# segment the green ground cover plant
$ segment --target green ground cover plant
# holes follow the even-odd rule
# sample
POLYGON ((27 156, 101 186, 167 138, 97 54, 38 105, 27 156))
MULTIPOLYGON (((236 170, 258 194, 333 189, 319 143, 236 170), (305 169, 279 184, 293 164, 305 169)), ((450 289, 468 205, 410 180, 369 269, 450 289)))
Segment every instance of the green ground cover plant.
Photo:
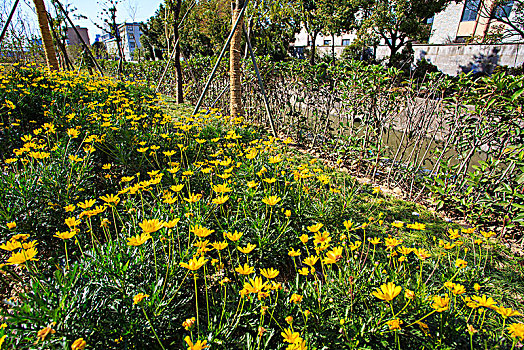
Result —
POLYGON ((208 108, 193 116, 188 108, 171 109, 146 84, 68 73, 49 73, 32 66, 16 66, 1 73, 0 144, 3 150, 0 192, 0 268, 3 303, 0 312, 0 348, 5 349, 304 349, 513 349, 524 341, 522 310, 523 265, 501 243, 494 232, 448 223, 422 207, 385 196, 379 186, 363 185, 312 157, 303 156, 288 146, 294 140, 273 138, 259 126, 208 108))

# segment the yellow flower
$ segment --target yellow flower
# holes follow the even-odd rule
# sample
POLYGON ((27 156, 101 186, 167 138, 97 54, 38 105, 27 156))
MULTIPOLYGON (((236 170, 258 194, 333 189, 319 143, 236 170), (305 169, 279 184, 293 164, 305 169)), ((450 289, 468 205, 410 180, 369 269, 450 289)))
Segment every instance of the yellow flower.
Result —
POLYGON ((7 260, 7 264, 10 265, 16 265, 25 263, 27 261, 35 261, 39 260, 34 258, 37 254, 38 252, 36 248, 33 247, 28 249, 17 253, 13 253, 11 257, 7 260))
POLYGON ((380 243, 381 243, 381 239, 379 237, 375 237, 373 238, 368 238, 368 240, 371 244, 376 245, 380 243))
POLYGON ((186 319, 182 324, 185 330, 189 330, 192 329, 196 321, 195 317, 191 317, 193 318, 186 319))
POLYGON ((65 219, 65 223, 69 228, 73 228, 77 226, 81 223, 81 220, 74 217, 70 217, 65 219))
POLYGON ((17 249, 22 248, 22 244, 16 240, 14 239, 10 239, 12 240, 8 241, 4 244, 0 245, 0 249, 2 249, 8 251, 12 251, 17 249))
POLYGON ((176 226, 180 220, 180 218, 176 218, 174 219, 164 223, 163 226, 167 228, 172 228, 176 226))
POLYGON ((492 231, 488 232, 482 231, 480 231, 481 235, 485 238, 487 239, 491 238, 491 237, 496 235, 496 233, 492 231))
POLYGON ((217 251, 225 249, 228 245, 228 243, 224 241, 222 242, 217 242, 211 243, 214 249, 219 250, 217 251))
POLYGON ((329 232, 326 231, 321 233, 319 232, 315 232, 314 235, 314 244, 317 245, 322 245, 327 246, 331 240, 331 239, 329 236, 329 232))
POLYGON ((200 194, 195 194, 189 193, 189 198, 184 198, 184 200, 190 203, 195 203, 199 201, 202 197, 202 195, 200 194))
MULTIPOLYGON (((96 202, 96 199, 89 199, 91 200, 86 200, 77 204, 78 206, 79 207, 83 209, 88 209, 92 207, 96 202)), ((73 209, 74 211, 74 207, 73 205, 73 209)), ((67 208, 66 211, 68 211, 67 208)))
POLYGON ((258 184, 257 182, 253 181, 249 181, 247 184, 247 185, 249 188, 253 188, 257 186, 258 184))
POLYGON ((379 187, 374 187, 372 193, 373 194, 380 194, 382 192, 380 187, 378 186, 379 187))
POLYGON ((53 236, 64 240, 69 239, 75 236, 78 232, 77 230, 70 230, 72 231, 58 232, 53 236))
POLYGON ((513 310, 510 308, 505 308, 501 306, 499 307, 493 307, 494 310, 498 313, 504 318, 515 316, 522 316, 520 315, 522 314, 515 310, 513 310))
POLYGON ((416 230, 425 230, 426 226, 427 225, 420 223, 416 222, 413 224, 407 224, 406 226, 411 229, 416 230))
POLYGON ((472 299, 478 303, 478 306, 486 307, 487 308, 493 308, 491 307, 495 305, 498 303, 494 301, 492 297, 487 298, 484 294, 482 297, 477 296, 473 296, 472 299))
POLYGON ((355 241, 355 243, 350 243, 349 246, 351 250, 351 251, 355 251, 356 250, 361 246, 362 242, 360 241, 355 241))
POLYGON ((245 266, 239 266, 235 268, 235 271, 242 275, 248 275, 254 272, 254 267, 250 267, 246 262, 244 265, 245 266))
POLYGON ((466 290, 464 286, 459 284, 454 284, 453 288, 452 289, 452 293, 455 295, 460 295, 466 293, 466 290))
POLYGON ((413 251, 417 256, 420 260, 425 260, 431 256, 430 252, 422 248, 416 249, 416 247, 413 251))
POLYGON ((85 340, 82 338, 77 338, 73 343, 71 347, 72 350, 84 350, 87 344, 85 340))
POLYGON ((210 346, 208 345, 206 340, 200 341, 202 340, 198 340, 194 345, 189 336, 186 336, 184 339, 188 346, 187 350, 201 350, 206 349, 210 346))
POLYGON ((379 290, 378 287, 375 292, 372 292, 372 295, 378 298, 387 302, 391 301, 392 300, 399 294, 400 294, 402 288, 401 286, 397 286, 392 282, 387 282, 389 283, 382 285, 379 290))
POLYGON ((442 312, 448 310, 450 300, 448 296, 443 297, 436 295, 438 296, 433 296, 433 301, 432 308, 436 310, 438 312, 442 312))
POLYGON ((240 233, 236 231, 233 233, 225 232, 225 237, 231 240, 232 241, 237 241, 242 237, 243 233, 240 233))
POLYGON ((163 227, 162 223, 157 219, 153 219, 149 220, 145 220, 141 223, 139 223, 139 225, 142 229, 144 233, 149 233, 147 234, 153 233, 159 230, 163 227))
POLYGON ((269 157, 269 164, 273 164, 281 162, 283 160, 281 155, 279 154, 280 155, 274 156, 269 157))
POLYGON ((241 252, 245 254, 248 254, 257 246, 253 244, 248 244, 245 248, 241 247, 237 247, 237 249, 241 252))
POLYGON ((319 231, 323 226, 323 224, 321 223, 317 223, 317 224, 310 226, 307 227, 307 228, 311 233, 315 233, 319 231))
POLYGON ((83 160, 83 158, 81 158, 75 155, 69 155, 69 157, 68 157, 70 161, 75 162, 82 162, 83 160))
POLYGON ((190 270, 193 271, 195 271, 201 268, 207 261, 202 255, 200 258, 193 257, 193 258, 189 260, 189 263, 180 262, 180 266, 190 270))
POLYGON ((15 221, 11 221, 13 222, 10 222, 6 224, 8 228, 8 229, 12 229, 16 228, 17 225, 15 221))
POLYGON ((309 238, 309 236, 305 234, 304 234, 299 238, 302 243, 306 244, 308 242, 309 238))
POLYGON ((271 184, 277 181, 276 180, 275 178, 265 178, 261 180, 265 182, 267 182, 265 183, 271 184))
POLYGON ((269 279, 271 279, 275 278, 279 275, 279 271, 273 268, 270 268, 266 269, 261 269, 260 271, 261 275, 269 279))
POLYGON ((346 229, 346 230, 350 230, 354 224, 351 220, 345 220, 343 223, 343 224, 346 229))
POLYGON ((150 296, 148 295, 143 293, 139 293, 133 297, 133 301, 135 305, 141 303, 144 298, 148 298, 150 296))
POLYGON ((112 205, 112 204, 116 206, 119 203, 120 199, 119 197, 112 194, 108 194, 110 195, 102 196, 99 198, 103 200, 103 201, 110 205, 112 205))
POLYGON ((291 211, 290 210, 286 210, 284 213, 284 214, 288 219, 291 215, 291 211))
POLYGON ((312 267, 318 261, 319 257, 317 256, 309 256, 305 259, 304 260, 304 264, 308 265, 312 267))
POLYGON ((262 199, 262 202, 270 206, 274 206, 275 205, 282 200, 281 199, 281 198, 277 196, 270 196, 262 199))
POLYGON ((10 239, 14 241, 23 240, 23 241, 27 240, 30 236, 29 234, 18 234, 14 236, 10 239))
POLYGON ((288 253, 288 255, 292 257, 296 257, 301 255, 301 251, 299 250, 296 251, 292 248, 288 253))
POLYGON ((342 257, 343 248, 341 247, 335 247, 334 249, 330 251, 326 254, 326 258, 323 260, 324 264, 334 264, 338 262, 342 257))
POLYGON ((215 186, 213 186, 213 190, 217 193, 221 194, 222 193, 227 193, 233 191, 227 185, 227 183, 223 183, 225 184, 219 184, 215 186))
POLYGON ((520 338, 521 341, 524 340, 524 324, 522 323, 514 323, 510 325, 507 328, 512 338, 520 338))
POLYGON ((402 320, 398 319, 394 319, 386 322, 386 325, 388 325, 390 330, 399 330, 401 329, 400 325, 404 322, 402 320))
POLYGON ((281 332, 282 337, 283 335, 284 341, 289 343, 294 344, 302 340, 300 337, 300 334, 297 332, 293 332, 293 330, 289 328, 287 329, 285 329, 284 332, 281 332))
POLYGON ((402 228, 404 224, 402 221, 396 221, 391 224, 394 227, 398 228, 402 228))
POLYGON ((208 236, 212 233, 216 231, 215 230, 211 230, 204 227, 200 225, 190 226, 190 232, 194 233, 197 236, 201 238, 204 238, 208 236))
POLYGON ((134 236, 135 237, 127 238, 127 241, 128 239, 127 245, 132 246, 139 246, 145 243, 147 240, 152 238, 150 234, 146 232, 143 232, 142 234, 134 236))
POLYGON ((178 192, 182 190, 184 186, 184 184, 180 184, 178 185, 174 185, 170 187, 171 190, 175 192, 178 192))
POLYGON ((267 282, 263 282, 261 277, 257 277, 253 280, 251 278, 249 283, 244 283, 244 287, 247 291, 247 292, 255 294, 260 292, 263 291, 264 287, 266 286, 267 282))
POLYGON ((304 267, 300 269, 299 268, 298 273, 305 276, 309 275, 309 269, 306 267, 304 267))
POLYGON ((408 289, 405 289, 404 297, 408 299, 413 299, 415 297, 415 293, 412 291, 408 289))
POLYGON ((37 341, 42 340, 40 341, 44 341, 48 334, 55 334, 56 332, 55 330, 50 327, 52 326, 49 326, 42 329, 37 332, 37 336, 38 340, 37 341))
POLYGON ((298 304, 302 302, 303 298, 303 296, 299 295, 294 293, 291 297, 290 299, 290 303, 291 302, 295 304, 298 304))
POLYGON ((220 205, 225 203, 230 197, 226 195, 227 196, 221 196, 214 199, 212 199, 212 202, 217 205, 220 205))
POLYGON ((465 268, 467 266, 467 262, 466 261, 461 259, 457 259, 455 263, 455 266, 459 268, 465 268))

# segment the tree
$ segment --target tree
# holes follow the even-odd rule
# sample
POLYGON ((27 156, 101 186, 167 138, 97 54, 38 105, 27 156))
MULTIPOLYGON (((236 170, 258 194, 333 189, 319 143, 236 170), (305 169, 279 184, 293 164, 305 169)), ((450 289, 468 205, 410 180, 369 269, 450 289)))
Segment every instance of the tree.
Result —
POLYGON ((320 9, 319 2, 314 0, 298 0, 295 5, 297 8, 296 12, 300 22, 304 25, 304 28, 308 34, 312 41, 311 50, 310 63, 312 66, 315 62, 316 50, 316 44, 315 44, 317 36, 319 35, 324 28, 323 15, 320 9))
POLYGON ((300 20, 296 19, 296 13, 291 0, 255 0, 251 2, 246 10, 246 19, 245 21, 248 35, 252 43, 257 55, 266 56, 270 56, 272 60, 277 61, 283 60, 289 57, 290 49, 290 43, 294 41, 296 33, 300 32, 300 20))
POLYGON ((59 68, 58 62, 55 51, 53 43, 53 39, 50 32, 48 19, 48 15, 43 0, 34 0, 35 8, 37 13, 40 30, 42 38, 42 42, 44 47, 45 55, 48 67, 53 70, 58 70, 59 68))
POLYGON ((243 18, 240 18, 242 8, 244 7, 244 0, 232 0, 231 4, 232 8, 232 26, 238 21, 238 25, 232 37, 230 45, 230 116, 237 116, 242 114, 241 75, 241 68, 240 64, 241 56, 241 46, 243 22, 243 18))
MULTIPOLYGON (((177 89, 176 95, 177 103, 183 103, 183 87, 182 72, 180 58, 181 54, 180 47, 180 34, 179 30, 180 20, 180 16, 182 4, 182 0, 166 0, 166 7, 168 15, 166 15, 166 26, 170 26, 173 34, 172 39, 174 47, 174 63, 176 72, 177 84, 177 89)), ((169 51, 169 39, 167 39, 168 47, 169 51)))
POLYGON ((359 10, 358 6, 355 6, 354 2, 350 0, 317 0, 320 14, 322 19, 323 25, 321 32, 322 34, 331 36, 332 56, 334 60, 335 56, 335 44, 334 37, 341 34, 343 32, 348 32, 355 29, 356 19, 356 15, 359 10))
POLYGON ((474 11, 478 11, 478 17, 485 22, 486 28, 480 39, 484 42, 488 41, 491 37, 495 36, 498 41, 508 40, 516 41, 520 41, 524 40, 524 0, 494 0, 491 2, 476 0, 471 1, 466 1, 465 6, 474 11))
POLYGON ((122 46, 122 39, 120 35, 120 31, 117 22, 117 18, 116 14, 117 10, 117 6, 120 2, 120 0, 107 0, 98 3, 102 6, 101 16, 100 18, 104 24, 100 25, 95 23, 96 26, 104 32, 114 37, 117 45, 117 49, 119 57, 118 72, 120 75, 123 71, 123 63, 125 60, 124 54, 122 46))
POLYGON ((452 0, 355 0, 361 10, 360 15, 360 28, 357 34, 364 35, 370 35, 370 32, 375 34, 385 41, 391 53, 389 63, 390 66, 396 66, 401 60, 400 50, 409 42, 424 40, 429 36, 431 28, 426 24, 428 19, 432 18, 435 14, 441 12, 452 0))

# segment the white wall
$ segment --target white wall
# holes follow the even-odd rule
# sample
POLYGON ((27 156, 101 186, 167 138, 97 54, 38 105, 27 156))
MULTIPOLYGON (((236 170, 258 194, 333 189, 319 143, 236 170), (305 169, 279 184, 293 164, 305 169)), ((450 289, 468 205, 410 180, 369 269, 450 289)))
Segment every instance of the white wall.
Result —
MULTIPOLYGON (((464 45, 456 44, 454 45, 413 45, 415 62, 423 58, 437 66, 443 72, 450 75, 457 75, 462 72, 472 71, 480 71, 490 73, 495 66, 501 66, 516 67, 524 64, 524 44, 508 44, 490 45, 476 44, 464 45)), ((385 46, 379 46, 377 49, 377 58, 381 59, 389 56, 389 49, 385 46)))

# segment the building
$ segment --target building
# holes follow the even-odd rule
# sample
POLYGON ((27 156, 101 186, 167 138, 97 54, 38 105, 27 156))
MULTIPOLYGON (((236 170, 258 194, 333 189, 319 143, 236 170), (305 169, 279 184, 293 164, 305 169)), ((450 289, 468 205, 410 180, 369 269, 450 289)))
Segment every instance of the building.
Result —
MULTIPOLYGON (((315 45, 317 46, 317 52, 320 54, 331 54, 334 43, 335 49, 335 55, 338 56, 341 54, 345 47, 350 45, 355 40, 356 36, 354 33, 345 33, 339 36, 325 36, 321 34, 318 35, 315 41, 315 45)), ((312 38, 303 27, 300 32, 295 35, 295 40, 294 45, 296 56, 300 58, 304 58, 304 49, 312 47, 312 38)))
POLYGON ((73 27, 67 27, 66 32, 66 45, 81 45, 82 42, 80 38, 82 38, 85 43, 89 46, 90 46, 90 41, 88 31, 88 29, 83 27, 77 26, 76 27, 76 28, 79 33, 80 37, 77 35, 73 27))
MULTIPOLYGON (((124 56, 127 61, 131 61, 136 60, 134 56, 135 50, 141 48, 140 40, 141 32, 140 27, 140 23, 135 22, 133 23, 123 23, 118 26, 119 34, 121 39, 121 43, 124 56)), ((104 42, 106 46, 108 54, 115 58, 121 57, 118 52, 116 38, 109 34, 110 33, 105 33, 100 37, 100 41, 104 42)))
POLYGON ((511 21, 515 14, 512 10, 515 1, 506 1, 503 5, 495 8, 496 0, 466 0, 459 3, 452 2, 447 6, 445 10, 435 15, 432 27, 432 34, 429 40, 429 44, 441 44, 464 43, 471 39, 475 42, 482 42, 489 41, 490 36, 504 43, 509 43, 519 41, 521 37, 509 35, 506 35, 509 29, 506 24, 502 23, 500 19, 507 18, 511 21))

